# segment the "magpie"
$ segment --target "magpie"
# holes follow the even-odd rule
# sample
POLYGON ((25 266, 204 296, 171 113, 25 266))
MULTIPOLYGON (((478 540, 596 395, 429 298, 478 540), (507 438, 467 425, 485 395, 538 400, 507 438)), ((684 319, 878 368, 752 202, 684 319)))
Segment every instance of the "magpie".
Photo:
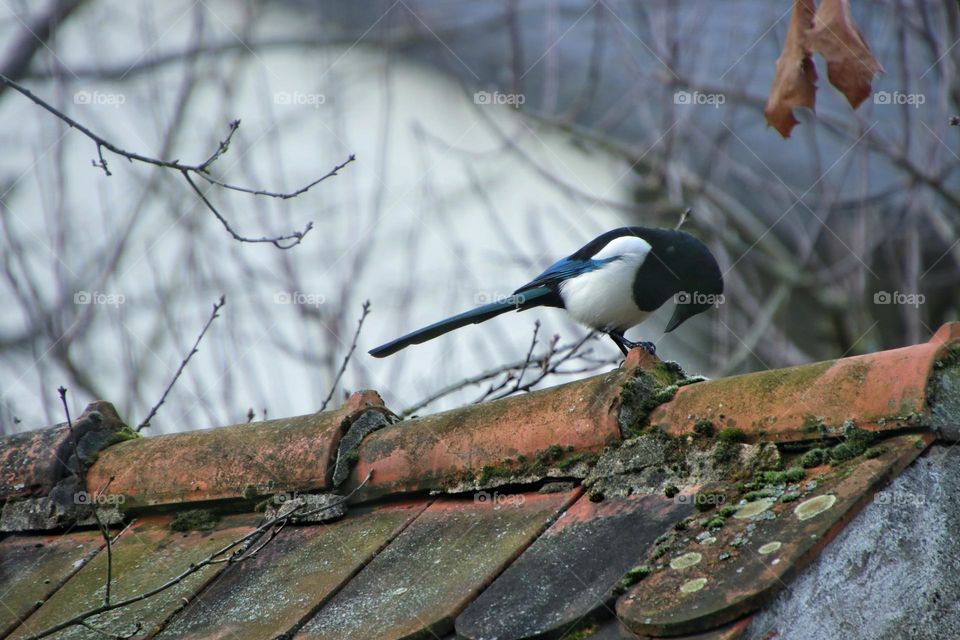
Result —
POLYGON ((625 355, 633 347, 642 346, 653 353, 653 344, 632 342, 623 336, 627 330, 640 323, 672 298, 676 307, 664 331, 669 332, 691 317, 722 301, 723 279, 716 259, 704 243, 688 233, 679 230, 630 226, 611 230, 594 239, 572 254, 556 262, 534 279, 516 290, 512 295, 430 325, 370 350, 374 357, 385 357, 414 344, 419 344, 467 325, 483 322, 511 310, 521 311, 541 306, 565 309, 576 321, 592 329, 607 333, 625 355))

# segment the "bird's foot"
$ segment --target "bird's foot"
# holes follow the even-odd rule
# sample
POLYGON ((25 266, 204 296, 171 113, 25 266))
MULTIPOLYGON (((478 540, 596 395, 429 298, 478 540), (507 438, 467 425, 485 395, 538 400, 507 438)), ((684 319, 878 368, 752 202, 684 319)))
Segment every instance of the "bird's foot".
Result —
POLYGON ((651 355, 656 355, 656 347, 654 343, 647 341, 643 341, 635 342, 624 339, 624 344, 628 350, 639 347, 644 349, 646 351, 651 355))
POLYGON ((651 355, 656 356, 656 347, 654 343, 645 341, 635 342, 628 340, 621 334, 610 333, 611 338, 621 350, 625 356, 632 348, 641 347, 651 355))

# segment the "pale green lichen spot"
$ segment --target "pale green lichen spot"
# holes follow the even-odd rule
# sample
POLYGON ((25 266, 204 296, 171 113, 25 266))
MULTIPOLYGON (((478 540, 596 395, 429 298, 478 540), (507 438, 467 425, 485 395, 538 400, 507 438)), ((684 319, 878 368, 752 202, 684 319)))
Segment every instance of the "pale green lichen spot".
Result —
POLYGON ((826 494, 809 499, 797 506, 794 511, 798 519, 802 521, 813 517, 831 508, 835 503, 837 499, 835 495, 830 494, 826 494))
POLYGON ((686 582, 681 585, 679 590, 683 593, 693 593, 702 589, 708 582, 707 578, 696 578, 698 579, 693 579, 686 582))
POLYGON ((769 509, 775 502, 775 500, 769 498, 765 498, 751 502, 739 508, 733 517, 739 519, 746 519, 761 513, 769 509))
POLYGON ((702 558, 702 554, 695 552, 690 552, 673 559, 670 563, 671 569, 680 570, 698 564, 702 558))
POLYGON ((763 545, 758 549, 758 553, 765 555, 776 552, 782 547, 782 543, 778 541, 773 541, 775 542, 770 542, 763 545))

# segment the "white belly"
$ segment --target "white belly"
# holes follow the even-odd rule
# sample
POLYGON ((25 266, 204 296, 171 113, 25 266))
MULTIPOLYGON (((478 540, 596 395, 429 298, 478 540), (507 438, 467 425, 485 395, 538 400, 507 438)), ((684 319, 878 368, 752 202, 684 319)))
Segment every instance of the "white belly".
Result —
POLYGON ((651 313, 639 310, 633 300, 632 289, 637 270, 642 261, 642 257, 627 256, 622 259, 611 262, 597 270, 577 276, 560 283, 560 293, 567 311, 577 321, 591 328, 602 330, 618 330, 622 332, 640 323, 648 317, 651 313))

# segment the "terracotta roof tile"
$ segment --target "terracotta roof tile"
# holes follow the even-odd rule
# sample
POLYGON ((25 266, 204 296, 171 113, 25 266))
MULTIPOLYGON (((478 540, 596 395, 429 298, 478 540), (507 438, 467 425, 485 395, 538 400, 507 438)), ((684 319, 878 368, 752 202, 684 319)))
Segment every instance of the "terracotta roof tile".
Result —
POLYGON ((936 360, 946 353, 948 344, 960 338, 960 322, 945 325, 926 343, 908 347, 836 360, 724 378, 681 388, 673 400, 657 408, 650 418, 652 423, 661 425, 673 435, 689 434, 697 420, 710 420, 719 428, 732 427, 743 429, 752 439, 762 437, 779 442, 810 440, 819 437, 821 429, 837 428, 849 419, 864 429, 882 431, 930 423, 929 388, 936 360))
POLYGON ((543 391, 440 413, 409 421, 403 427, 377 431, 364 440, 359 449, 359 460, 347 486, 354 487, 371 471, 373 478, 361 492, 362 497, 368 499, 392 493, 442 489, 465 482, 472 485, 474 472, 502 467, 506 460, 520 460, 517 466, 518 474, 523 474, 526 461, 532 462, 556 445, 576 453, 596 452, 620 440, 617 416, 621 386, 633 370, 625 367, 611 373, 557 386, 543 391))
MULTIPOLYGON (((394 424, 395 418, 372 391, 354 395, 343 408, 314 415, 122 442, 100 452, 86 486, 108 486, 134 524, 114 546, 114 599, 144 592, 262 522, 256 504, 274 493, 269 508, 283 510, 301 496, 312 504, 326 504, 354 489, 345 516, 332 523, 290 524, 245 562, 216 565, 156 596, 94 619, 115 633, 127 633, 136 619, 163 638, 371 638, 424 637, 517 638, 569 635, 604 639, 656 635, 704 640, 745 637, 751 617, 819 553, 889 479, 897 475, 935 439, 960 439, 960 325, 951 323, 922 345, 778 371, 700 382, 685 378, 679 370, 636 349, 616 371, 554 388, 394 424), (171 532, 170 523, 212 513, 227 514, 209 531, 171 532)), ((13 635, 21 638, 102 601, 105 554, 93 531, 18 535, 0 541, 0 569, 18 597, 3 597, 9 614, 26 618, 13 635)), ((80 488, 55 454, 64 448, 63 429, 4 440, 0 449, 8 490, 4 512, 80 488)), ((100 637, 77 628, 56 637, 100 637)), ((64 527, 63 519, 30 522, 64 527)), ((16 622, 0 614, 0 626, 16 622)))
POLYGON ((230 499, 253 498, 278 492, 312 489, 322 490, 328 487, 332 464, 346 423, 367 409, 382 407, 382 399, 374 392, 355 393, 342 408, 336 410, 296 417, 139 439, 123 443, 104 452, 88 474, 88 486, 96 487, 110 485, 110 492, 125 495, 125 505, 128 509, 163 504, 230 499))

